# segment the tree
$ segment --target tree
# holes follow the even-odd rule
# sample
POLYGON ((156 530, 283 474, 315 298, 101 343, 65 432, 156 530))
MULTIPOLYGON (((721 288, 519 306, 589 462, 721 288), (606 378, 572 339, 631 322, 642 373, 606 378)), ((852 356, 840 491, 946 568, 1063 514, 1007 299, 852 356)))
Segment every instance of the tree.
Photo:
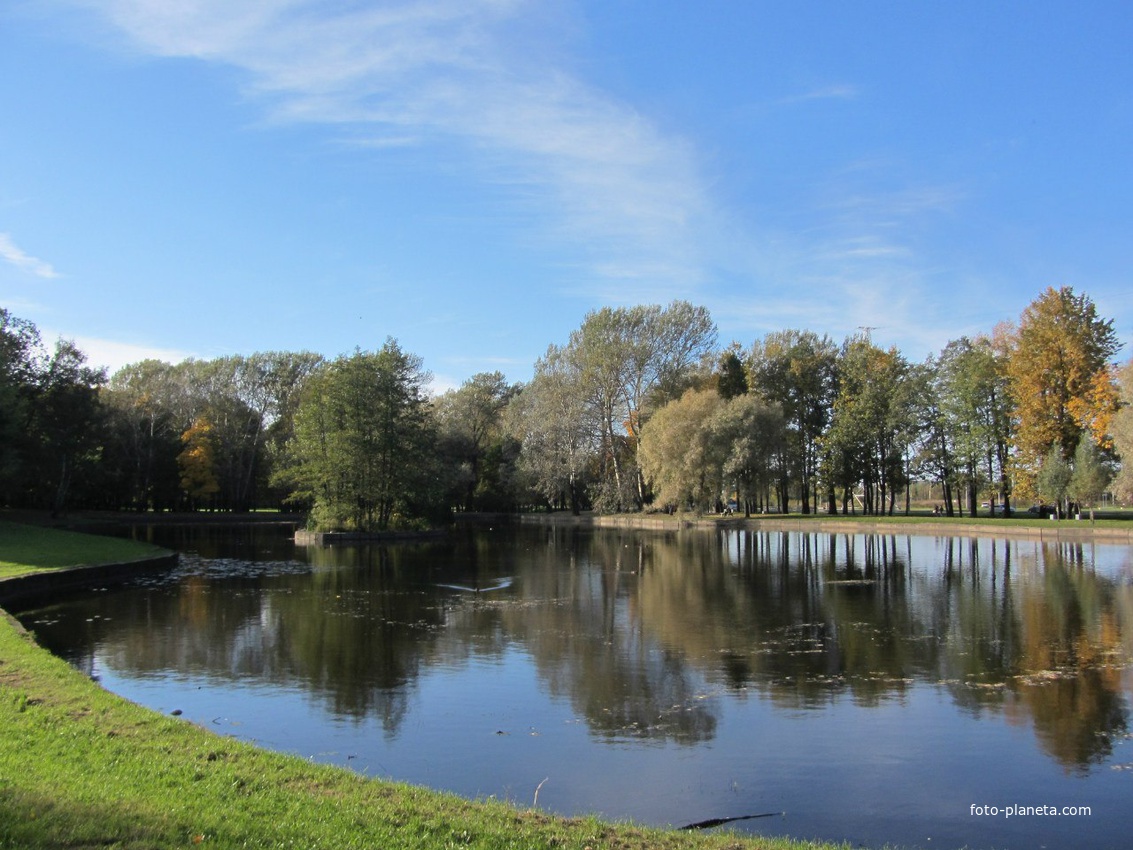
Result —
POLYGON ((196 420, 191 428, 184 432, 181 438, 184 448, 178 457, 178 463, 181 473, 180 484, 195 507, 200 500, 211 499, 220 489, 216 474, 216 441, 212 424, 207 418, 202 416, 196 420))
POLYGON ((102 415, 98 397, 99 389, 106 381, 105 371, 86 366, 86 355, 70 340, 58 340, 52 355, 37 378, 29 430, 35 440, 36 462, 35 480, 29 483, 29 489, 39 494, 37 501, 47 506, 55 516, 65 509, 73 483, 93 468, 99 458, 102 415))
POLYGON ((29 446, 28 418, 42 351, 39 333, 34 324, 11 315, 6 309, 0 308, 0 504, 13 500, 20 491, 21 471, 29 459, 27 455, 29 446))
POLYGON ((726 403, 714 389, 690 389, 679 399, 668 403, 655 412, 642 431, 640 458, 643 472, 653 489, 658 504, 682 508, 689 506, 703 510, 720 498, 726 447, 711 427, 712 419, 726 403))
POLYGON ((507 419, 510 433, 520 444, 519 469, 528 479, 530 489, 551 506, 569 507, 575 515, 580 514, 589 481, 587 471, 591 467, 597 452, 595 437, 597 429, 591 418, 592 412, 581 385, 582 376, 563 348, 552 345, 536 365, 534 379, 510 402, 507 419))
POLYGON ((1067 487, 1067 495, 1076 502, 1087 505, 1090 509, 1090 520, 1094 520, 1094 507, 1105 491, 1113 476, 1111 471, 1092 439, 1084 438, 1079 441, 1075 454, 1072 474, 1067 487))
POLYGON ((1092 301, 1085 295, 1076 295, 1070 287, 1058 289, 1049 288, 1024 311, 1012 340, 1007 366, 1014 407, 1019 484, 1025 490, 1033 487, 1039 467, 1056 444, 1068 463, 1085 433, 1101 446, 1110 445, 1109 429, 1117 409, 1117 393, 1110 364, 1119 347, 1112 321, 1100 318, 1092 301))
POLYGON ((1120 408, 1115 415, 1112 428, 1114 447, 1121 460, 1121 466, 1113 484, 1114 496, 1124 501, 1133 500, 1133 358, 1120 371, 1117 376, 1120 398, 1120 408))
POLYGON ((727 489, 733 486, 746 515, 750 515, 756 504, 766 505, 769 501, 769 494, 777 475, 776 463, 788 438, 785 420, 779 407, 751 393, 745 393, 728 400, 708 423, 714 440, 720 444, 723 457, 721 470, 727 489))
POLYGON ((678 300, 663 308, 657 305, 628 308, 606 308, 588 313, 562 352, 588 409, 583 421, 594 427, 599 450, 599 483, 594 500, 601 509, 617 511, 629 507, 641 507, 645 500, 644 481, 637 463, 638 436, 651 407, 655 408, 684 391, 691 373, 713 351, 717 332, 706 309, 678 300))
MULTIPOLYGON (((804 514, 817 509, 816 477, 819 463, 819 442, 829 427, 831 411, 838 389, 838 347, 828 338, 809 331, 788 330, 769 334, 753 346, 749 362, 752 375, 752 390, 770 403, 778 405, 785 418, 787 432, 785 472, 795 484, 804 514)), ((788 481, 780 487, 784 511, 788 508, 788 481)))
POLYGON ((893 513, 897 492, 907 484, 906 465, 907 448, 914 430, 915 394, 909 391, 910 366, 894 347, 886 351, 875 347, 867 336, 855 336, 845 341, 839 367, 839 391, 834 403, 833 418, 823 443, 830 483, 842 489, 843 513, 848 512, 856 490, 860 485, 863 511, 869 514, 893 513))
POLYGON ((458 389, 444 393, 435 403, 441 435, 442 450, 451 466, 458 469, 462 492, 457 500, 465 510, 507 510, 515 503, 505 491, 504 480, 510 478, 504 459, 514 456, 516 450, 508 444, 512 440, 504 429, 504 412, 518 388, 508 384, 503 373, 497 372, 475 374, 458 389))
POLYGON ((749 384, 743 363, 738 353, 738 344, 733 343, 733 347, 721 355, 717 363, 716 382, 717 391, 723 399, 728 400, 747 393, 749 389, 749 384))
POLYGON ((418 357, 404 353, 392 338, 376 353, 357 350, 326 365, 309 379, 295 417, 295 434, 288 446, 287 463, 276 479, 291 486, 292 499, 311 503, 313 524, 322 528, 347 528, 368 531, 427 518, 440 498, 432 462, 435 430, 428 412, 424 388, 429 378, 418 357))
MULTIPOLYGON (((1008 482, 1008 456, 1010 445, 1010 407, 1006 370, 989 337, 962 338, 947 345, 936 365, 936 389, 955 471, 967 486, 970 515, 975 516, 979 489, 990 486, 998 496, 1006 516, 1010 506, 1010 488, 1008 482)), ((952 515, 950 496, 946 495, 948 515, 952 515)))
POLYGON ((1063 513, 1063 504, 1072 476, 1072 469, 1065 459, 1060 446, 1056 443, 1051 447, 1038 470, 1035 482, 1035 492, 1042 499, 1056 505, 1059 513, 1063 513))

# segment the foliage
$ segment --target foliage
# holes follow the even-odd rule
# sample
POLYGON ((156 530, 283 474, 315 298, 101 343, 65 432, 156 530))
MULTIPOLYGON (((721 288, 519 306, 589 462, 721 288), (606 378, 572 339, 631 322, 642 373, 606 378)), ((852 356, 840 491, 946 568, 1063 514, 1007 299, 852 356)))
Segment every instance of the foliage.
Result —
POLYGON ((979 492, 990 491, 996 494, 998 503, 1010 508, 1009 455, 1011 444, 1011 408, 1005 360, 988 336, 972 338, 964 337, 948 343, 931 372, 934 376, 933 389, 939 406, 942 461, 941 475, 947 514, 953 515, 952 492, 954 486, 966 487, 970 514, 974 517, 979 492))
POLYGON ((679 399, 666 404, 655 413, 642 431, 640 458, 643 472, 654 489, 658 504, 684 508, 690 506, 699 510, 706 510, 721 496, 724 457, 721 441, 714 439, 711 424, 720 408, 726 403, 714 389, 689 390, 679 399))
POLYGON ((1120 397, 1120 407, 1114 418, 1112 427, 1114 447, 1117 453, 1124 461, 1114 480, 1113 489, 1116 497, 1125 501, 1133 500, 1133 358, 1120 371, 1117 378, 1120 397))
POLYGON ((465 510, 497 511, 513 509, 515 463, 518 457, 518 444, 505 430, 504 413, 513 397, 519 392, 519 387, 508 384, 504 375, 499 371, 476 374, 457 389, 445 393, 436 400, 434 405, 439 431, 438 452, 445 460, 453 486, 450 498, 453 504, 465 510))
POLYGON ((886 351, 874 346, 866 335, 847 340, 841 356, 838 394, 834 402, 833 418, 822 443, 828 485, 842 490, 843 510, 855 499, 860 498, 863 510, 870 514, 893 513, 896 495, 907 482, 907 456, 916 428, 916 386, 910 379, 910 366, 894 347, 886 351))
POLYGON ((1084 433, 1104 447, 1110 444, 1109 430, 1118 402, 1110 364, 1119 347, 1112 321, 1098 317, 1096 307, 1086 295, 1077 295, 1069 286, 1057 290, 1049 288, 1025 309, 1013 338, 1007 365, 1014 405, 1016 457, 1020 489, 1032 489, 1039 467, 1053 446, 1059 446, 1064 460, 1069 461, 1084 433))
POLYGON ((551 346, 544 357, 536 363, 534 379, 509 403, 508 418, 510 435, 521 445, 518 466, 537 502, 559 507, 569 507, 576 516, 583 506, 589 481, 588 470, 597 450, 594 436, 597 429, 591 418, 592 413, 581 386, 581 376, 562 348, 551 346))
MULTIPOLYGON (((1023 313, 1017 326, 951 341, 937 357, 912 365, 896 349, 882 350, 867 335, 848 338, 841 346, 809 330, 766 333, 744 356, 738 343, 715 351, 716 330, 706 309, 685 302, 592 310, 564 344, 550 346, 526 385, 511 385, 500 372, 483 372, 436 399, 426 399, 421 361, 412 357, 409 395, 394 398, 353 373, 364 368, 346 356, 329 363, 311 352, 268 352, 170 364, 150 359, 121 368, 108 382, 73 343, 62 340, 46 350, 34 325, 0 310, 0 504, 63 511, 73 507, 149 510, 213 509, 240 512, 284 503, 314 509, 317 524, 353 526, 443 517, 450 510, 513 510, 528 507, 630 511, 674 498, 669 483, 676 455, 661 449, 661 434, 676 422, 676 408, 654 428, 652 460, 644 460, 642 443, 654 417, 691 391, 713 390, 723 404, 708 409, 683 450, 703 453, 704 480, 717 479, 746 504, 812 513, 820 508, 893 513, 901 493, 909 510, 910 480, 933 480, 940 488, 946 513, 965 507, 973 515, 982 497, 1007 507, 1013 498, 1035 495, 1038 474, 1053 445, 1069 465, 1086 436, 1106 469, 1133 455, 1132 365, 1119 376, 1110 361, 1118 347, 1111 322, 1100 318, 1089 298, 1065 288, 1043 292, 1023 313), (403 438, 402 453, 384 467, 355 461, 403 438), (339 400, 321 411, 311 399, 320 393, 339 400), (394 407, 407 413, 404 422, 388 414, 394 407)), ((1133 499, 1133 474, 1128 463, 1117 469, 1114 490, 1133 499)), ((684 484, 679 499, 703 502, 705 491, 684 484)))
POLYGON ((334 360, 310 378, 295 415, 295 434, 286 451, 287 465, 277 477, 292 488, 292 498, 310 502, 315 527, 330 529, 380 530, 427 515, 434 506, 436 480, 431 463, 434 434, 423 388, 429 378, 418 357, 403 352, 391 338, 377 353, 360 351, 334 360))
MULTIPOLYGON (((796 485, 804 515, 816 509, 818 500, 814 490, 819 463, 821 439, 829 427, 832 407, 838 392, 839 352, 834 342, 809 331, 787 330, 768 334, 753 346, 749 359, 749 367, 753 377, 753 391, 769 402, 778 405, 783 414, 787 431, 785 448, 786 460, 784 472, 796 485)), ((781 510, 789 510, 789 493, 785 481, 780 484, 781 510)))
POLYGON ((206 499, 216 494, 220 488, 215 472, 216 458, 216 440, 212 424, 205 415, 196 419, 193 424, 181 437, 185 449, 178 455, 178 462, 181 472, 180 486, 194 502, 206 499))
POLYGON ((1070 465, 1065 459, 1061 448, 1057 443, 1051 446, 1038 471, 1035 483, 1035 491, 1037 496, 1045 501, 1060 505, 1066 496, 1072 475, 1072 470, 1070 465))
POLYGON ((1069 498, 1093 509, 1113 478, 1113 474, 1098 448, 1090 438, 1082 438, 1075 452, 1072 474, 1067 485, 1066 491, 1069 498))
POLYGON ((712 353, 717 334, 707 310, 679 300, 664 308, 656 305, 592 311, 573 333, 562 355, 588 410, 581 421, 591 428, 591 440, 598 445, 597 474, 614 510, 640 506, 645 502, 644 480, 637 465, 637 448, 640 429, 652 408, 683 392, 695 368, 712 353))

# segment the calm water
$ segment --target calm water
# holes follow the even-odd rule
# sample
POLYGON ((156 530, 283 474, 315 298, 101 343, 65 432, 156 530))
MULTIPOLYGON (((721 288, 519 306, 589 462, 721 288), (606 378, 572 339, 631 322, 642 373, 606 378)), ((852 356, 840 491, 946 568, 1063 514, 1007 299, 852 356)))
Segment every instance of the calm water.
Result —
POLYGON ((785 814, 733 823, 736 831, 932 848, 1129 847, 1133 818, 1133 744, 1129 727, 1133 681, 1133 552, 1129 547, 925 537, 697 531, 674 533, 523 528, 459 535, 444 543, 299 549, 274 529, 205 529, 158 530, 157 540, 184 552, 179 570, 119 589, 93 591, 20 616, 41 641, 117 693, 221 733, 366 773, 530 806, 563 813, 590 813, 664 826, 774 812, 785 814), (1086 816, 973 816, 971 806, 1090 806, 1086 816))

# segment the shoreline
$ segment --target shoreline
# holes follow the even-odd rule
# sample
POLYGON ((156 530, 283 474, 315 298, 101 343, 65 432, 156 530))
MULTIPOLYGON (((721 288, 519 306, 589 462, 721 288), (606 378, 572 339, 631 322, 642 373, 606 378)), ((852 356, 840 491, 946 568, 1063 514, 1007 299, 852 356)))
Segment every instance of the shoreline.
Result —
POLYGON ((516 514, 511 516, 520 524, 673 531, 694 530, 699 531, 726 530, 836 534, 865 533, 918 536, 953 536, 1036 539, 1053 542, 1095 542, 1133 545, 1133 523, 1122 522, 1117 526, 1084 520, 1048 520, 1026 525, 1006 521, 968 522, 959 518, 951 521, 898 517, 847 517, 843 518, 778 516, 710 518, 635 514, 575 516, 565 512, 560 514, 516 514))
POLYGON ((11 777, 0 795, 0 847, 106 846, 168 848, 205 844, 215 846, 387 847, 391 850, 441 850, 463 844, 498 850, 520 846, 541 850, 617 847, 629 850, 704 850, 842 848, 849 845, 648 827, 590 817, 566 817, 510 802, 466 799, 449 793, 357 773, 346 767, 314 764, 305 758, 239 740, 141 706, 107 690, 38 644, 34 636, 6 608, 18 588, 88 584, 176 564, 178 553, 168 552, 115 563, 84 564, 10 576, 0 586, 7 593, 0 608, 0 721, 7 733, 0 741, 0 773, 11 777))

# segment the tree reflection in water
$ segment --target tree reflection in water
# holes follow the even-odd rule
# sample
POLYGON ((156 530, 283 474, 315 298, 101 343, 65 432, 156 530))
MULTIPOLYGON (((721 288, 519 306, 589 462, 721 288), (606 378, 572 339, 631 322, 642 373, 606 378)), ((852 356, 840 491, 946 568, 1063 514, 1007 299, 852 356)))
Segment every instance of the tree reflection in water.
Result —
POLYGON ((97 649, 105 662, 141 674, 172 670, 219 679, 248 679, 301 687, 337 717, 379 718, 386 735, 395 737, 409 716, 412 690, 426 671, 501 660, 508 652, 525 652, 546 692, 569 702, 597 740, 700 744, 716 737, 722 698, 761 698, 786 711, 817 711, 847 697, 860 707, 903 704, 914 687, 937 686, 969 715, 1000 714, 1014 724, 1030 724, 1042 749, 1068 772, 1083 772, 1108 758, 1127 729, 1133 593, 1128 549, 1016 540, 746 531, 660 533, 549 528, 459 534, 447 542, 300 550, 290 559, 273 543, 270 562, 248 557, 225 562, 215 528, 208 531, 207 557, 187 556, 176 575, 115 593, 89 596, 79 611, 69 603, 23 616, 44 641, 80 663, 97 649))

